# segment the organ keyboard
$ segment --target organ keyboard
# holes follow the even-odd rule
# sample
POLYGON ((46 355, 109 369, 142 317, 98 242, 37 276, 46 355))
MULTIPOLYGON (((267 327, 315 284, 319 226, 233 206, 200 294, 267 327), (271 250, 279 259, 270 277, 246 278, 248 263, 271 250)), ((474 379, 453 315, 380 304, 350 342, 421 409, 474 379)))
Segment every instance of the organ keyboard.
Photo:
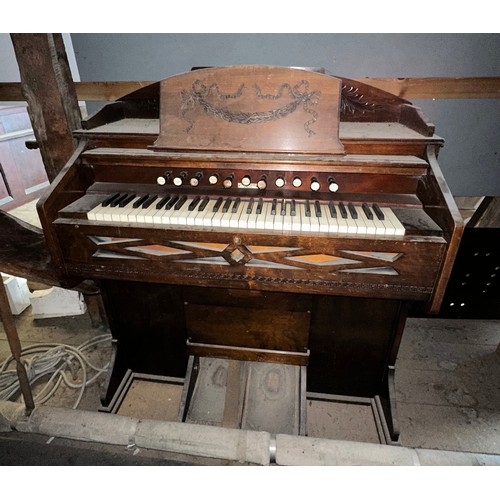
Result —
POLYGON ((196 70, 141 89, 104 108, 74 134, 79 143, 71 160, 37 207, 62 283, 93 278, 101 289, 117 351, 104 404, 110 403, 126 371, 184 377, 189 354, 307 366, 307 391, 389 399, 391 375, 409 303, 418 303, 429 311, 438 311, 463 227, 436 159, 443 141, 415 107, 400 98, 350 80, 331 77, 318 72, 286 68, 249 66, 196 70))
POLYGON ((216 228, 263 229, 275 234, 292 233, 314 233, 403 236, 406 230, 390 208, 364 203, 360 205, 340 202, 301 201, 281 199, 264 200, 263 198, 218 197, 178 195, 174 193, 161 196, 144 194, 114 193, 87 212, 87 219, 97 221, 151 224, 160 227, 184 227, 189 229, 216 228))

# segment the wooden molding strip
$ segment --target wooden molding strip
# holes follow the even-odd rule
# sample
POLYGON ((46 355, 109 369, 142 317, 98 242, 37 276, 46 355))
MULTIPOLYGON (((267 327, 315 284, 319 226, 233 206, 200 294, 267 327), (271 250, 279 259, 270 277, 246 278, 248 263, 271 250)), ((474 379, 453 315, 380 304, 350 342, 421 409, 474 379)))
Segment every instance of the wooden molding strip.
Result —
MULTIPOLYGON (((357 80, 406 99, 488 99, 500 97, 500 77, 433 78, 366 78, 357 80)), ((75 82, 78 99, 82 101, 114 101, 127 94, 155 82, 149 81, 115 81, 113 82, 75 82)), ((24 101, 20 83, 6 82, 8 83, 0 83, 0 101, 24 101)))

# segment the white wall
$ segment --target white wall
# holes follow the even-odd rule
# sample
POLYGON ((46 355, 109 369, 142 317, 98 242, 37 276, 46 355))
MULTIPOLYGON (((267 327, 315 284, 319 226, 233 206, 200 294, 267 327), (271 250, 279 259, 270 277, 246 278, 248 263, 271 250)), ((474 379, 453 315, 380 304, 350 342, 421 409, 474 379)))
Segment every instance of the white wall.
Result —
MULTIPOLYGON (((194 66, 257 64, 324 67, 330 74, 350 78, 373 77, 446 77, 500 76, 500 34, 330 34, 207 34, 199 33, 164 34, 77 33, 72 35, 79 70, 84 81, 129 80, 159 80, 171 75, 187 71, 194 66)), ((436 126, 437 134, 445 138, 446 142, 440 156, 440 163, 454 196, 500 195, 500 135, 497 130, 500 119, 500 100, 456 100, 414 101, 436 126)))

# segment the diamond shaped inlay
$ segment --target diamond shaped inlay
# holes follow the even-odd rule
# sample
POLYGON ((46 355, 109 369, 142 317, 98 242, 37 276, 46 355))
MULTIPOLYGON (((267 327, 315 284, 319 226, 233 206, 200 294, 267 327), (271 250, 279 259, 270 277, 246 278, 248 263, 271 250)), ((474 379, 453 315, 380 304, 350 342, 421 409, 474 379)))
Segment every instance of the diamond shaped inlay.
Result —
POLYGON ((245 256, 245 254, 241 252, 237 247, 230 255, 231 255, 232 260, 233 260, 236 262, 240 262, 245 256))
POLYGON ((234 265, 244 265, 253 258, 252 253, 243 245, 239 244, 235 245, 234 244, 227 247, 223 252, 223 256, 229 264, 234 265))
POLYGON ((291 257, 287 257, 288 260, 290 260, 301 263, 320 266, 335 266, 347 264, 356 264, 360 262, 358 261, 344 258, 325 254, 312 254, 310 255, 306 255, 291 257))
POLYGON ((190 251, 183 250, 171 247, 160 245, 143 245, 145 246, 126 247, 126 250, 157 256, 166 256, 175 255, 190 254, 190 251))
POLYGON ((400 258, 403 254, 402 253, 388 252, 363 251, 355 251, 345 250, 344 253, 346 253, 362 257, 366 257, 378 260, 389 262, 393 262, 400 258))

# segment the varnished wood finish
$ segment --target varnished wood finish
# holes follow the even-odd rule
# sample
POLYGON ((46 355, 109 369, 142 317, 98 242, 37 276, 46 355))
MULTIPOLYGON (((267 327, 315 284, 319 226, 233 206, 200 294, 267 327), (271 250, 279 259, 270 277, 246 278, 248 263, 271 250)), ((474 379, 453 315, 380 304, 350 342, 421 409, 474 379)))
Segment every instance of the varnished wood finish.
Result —
MULTIPOLYGON (((282 149, 283 137, 271 151, 237 150, 224 134, 210 139, 209 151, 177 142, 177 150, 155 151, 154 145, 160 131, 158 99, 161 85, 150 85, 101 111, 74 134, 82 143, 39 206, 43 227, 61 279, 72 280, 91 278, 101 284, 113 335, 117 341, 116 360, 106 400, 110 399, 127 370, 171 376, 184 376, 188 354, 307 365, 309 390, 367 397, 380 396, 386 408, 391 408, 389 384, 404 326, 408 301, 418 301, 432 310, 438 309, 461 232, 461 223, 436 160, 435 150, 444 144, 419 110, 406 101, 360 82, 341 79, 339 139, 344 148, 343 154, 310 152, 302 140, 282 149), (251 229, 166 227, 130 222, 105 223, 87 219, 86 213, 113 192, 162 194, 169 193, 290 199, 378 203, 391 208, 406 229, 405 236, 386 236, 273 233, 251 229), (155 179, 167 170, 173 173, 203 174, 198 186, 159 186, 155 179), (255 180, 264 174, 269 182, 264 192, 236 187, 245 174, 255 180), (212 172, 233 175, 234 187, 228 190, 206 182, 212 172), (331 193, 326 185, 332 175, 338 182, 340 190, 331 193), (314 175, 322 187, 312 194, 308 183, 314 175), (306 180, 300 188, 291 187, 294 174, 306 180), (285 177, 285 186, 277 188, 274 183, 278 175, 285 177)), ((305 72, 312 82, 319 75, 305 72)), ((192 83, 194 72, 184 77, 192 83)), ((226 69, 224 82, 231 82, 226 69)))
POLYGON ((166 79, 161 83, 160 98, 160 133, 153 147, 157 150, 175 150, 184 149, 208 151, 300 152, 342 154, 344 149, 338 138, 339 109, 342 80, 315 72, 289 68, 266 66, 240 66, 242 67, 209 68, 186 73, 166 79))

